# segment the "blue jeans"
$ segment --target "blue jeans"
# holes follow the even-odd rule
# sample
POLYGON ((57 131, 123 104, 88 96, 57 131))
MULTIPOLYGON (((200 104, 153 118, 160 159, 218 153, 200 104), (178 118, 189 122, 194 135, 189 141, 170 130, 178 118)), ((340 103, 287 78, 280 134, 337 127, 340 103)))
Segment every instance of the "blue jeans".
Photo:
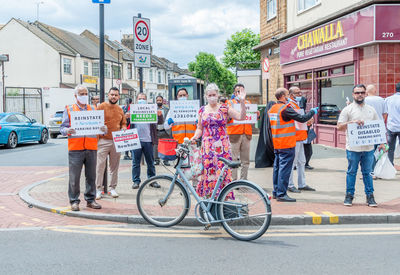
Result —
POLYGON ((281 197, 286 195, 287 190, 294 160, 295 156, 295 147, 291 148, 285 149, 274 149, 275 157, 274 161, 273 180, 273 194, 277 197, 281 197))
POLYGON ((374 150, 362 152, 358 152, 350 151, 346 150, 347 157, 348 161, 348 167, 346 179, 346 193, 350 193, 350 194, 354 195, 355 191, 356 176, 357 174, 358 166, 360 163, 361 171, 363 176, 364 188, 366 195, 373 194, 374 191, 373 186, 373 180, 371 175, 374 158, 374 150))
POLYGON ((153 147, 151 142, 141 142, 141 147, 140 149, 132 150, 132 182, 140 184, 141 181, 140 176, 141 169, 140 168, 140 164, 142 156, 142 152, 143 153, 147 164, 147 177, 149 178, 155 176, 156 173, 154 164, 153 147))
POLYGON ((400 140, 400 132, 393 132, 389 130, 387 131, 388 139, 388 147, 389 145, 388 155, 389 159, 393 165, 394 159, 394 154, 396 143, 396 137, 399 137, 400 140))

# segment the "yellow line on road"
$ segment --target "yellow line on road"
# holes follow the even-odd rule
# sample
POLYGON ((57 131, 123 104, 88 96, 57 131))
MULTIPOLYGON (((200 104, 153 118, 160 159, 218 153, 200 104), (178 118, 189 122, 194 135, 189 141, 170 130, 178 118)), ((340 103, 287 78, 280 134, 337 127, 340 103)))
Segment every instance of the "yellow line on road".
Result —
POLYGON ((13 213, 14 217, 15 216, 21 217, 25 215, 18 213, 17 213, 13 213))
POLYGON ((31 223, 23 222, 20 224, 30 226, 34 224, 31 223))
POLYGON ((322 211, 323 214, 328 216, 329 218, 330 223, 333 224, 339 223, 339 217, 328 211, 322 211))
POLYGON ((304 213, 312 217, 312 220, 313 224, 321 224, 322 220, 321 216, 316 214, 317 213, 311 212, 306 212, 304 213))
POLYGON ((71 208, 69 207, 60 207, 56 208, 52 208, 51 211, 51 212, 56 213, 63 214, 61 215, 66 215, 67 212, 71 211, 71 208))

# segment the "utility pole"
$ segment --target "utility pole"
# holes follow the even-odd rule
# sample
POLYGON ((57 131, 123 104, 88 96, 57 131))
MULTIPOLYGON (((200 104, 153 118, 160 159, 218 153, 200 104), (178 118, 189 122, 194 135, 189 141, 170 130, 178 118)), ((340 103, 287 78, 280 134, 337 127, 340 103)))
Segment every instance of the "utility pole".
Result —
POLYGON ((105 100, 105 93, 104 88, 105 90, 104 83, 105 85, 104 72, 104 22, 104 4, 100 3, 102 4, 99 4, 99 15, 100 35, 99 50, 100 50, 99 54, 100 62, 100 103, 104 102, 105 100))
POLYGON ((6 100, 5 83, 5 74, 4 63, 5 65, 4 61, 1 62, 2 70, 2 85, 3 101, 3 112, 6 112, 6 100))

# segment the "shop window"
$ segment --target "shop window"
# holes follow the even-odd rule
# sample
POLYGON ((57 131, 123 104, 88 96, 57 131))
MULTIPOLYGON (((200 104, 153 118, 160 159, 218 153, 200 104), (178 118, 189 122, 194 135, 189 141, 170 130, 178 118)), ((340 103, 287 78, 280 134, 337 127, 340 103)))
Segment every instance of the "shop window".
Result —
POLYGON ((312 73, 307 73, 306 75, 306 79, 312 79, 312 73))
POLYGON ((345 75, 346 74, 354 73, 354 65, 348 65, 350 66, 345 66, 344 71, 345 71, 345 75))
POLYGON ((342 74, 343 72, 343 67, 339 67, 341 68, 336 68, 331 70, 331 74, 334 74, 332 75, 337 74, 342 74))
POLYGON ((269 20, 275 17, 276 17, 277 13, 277 0, 267 0, 267 20, 269 20))
MULTIPOLYGON (((341 77, 329 78, 319 80, 319 90, 320 106, 319 123, 326 124, 332 124, 336 125, 341 111, 346 105, 346 98, 352 99, 352 90, 354 83, 354 76, 352 75, 350 76, 345 76, 341 77)), ((323 74, 327 72, 325 71, 320 73, 323 74)))
POLYGON ((305 11, 321 3, 321 0, 298 0, 297 3, 297 9, 298 13, 305 11))
POLYGON ((296 79, 295 75, 292 75, 288 77, 288 81, 291 82, 295 81, 296 79))
POLYGON ((302 80, 305 79, 305 74, 299 74, 297 77, 298 80, 302 80))

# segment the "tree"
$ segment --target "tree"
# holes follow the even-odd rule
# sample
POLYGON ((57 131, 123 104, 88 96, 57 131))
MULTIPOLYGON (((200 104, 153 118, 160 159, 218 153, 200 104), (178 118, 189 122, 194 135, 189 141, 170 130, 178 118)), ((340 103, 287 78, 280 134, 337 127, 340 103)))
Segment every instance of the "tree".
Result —
POLYGON ((235 75, 216 60, 216 57, 212 54, 204 52, 201 52, 196 55, 196 61, 190 62, 188 66, 189 71, 193 72, 193 76, 198 78, 204 80, 206 85, 212 82, 216 83, 220 89, 222 93, 230 94, 236 81, 235 75))
POLYGON ((225 67, 232 69, 236 68, 237 62, 254 62, 247 65, 242 65, 241 68, 259 68, 260 64, 261 57, 259 51, 254 51, 252 48, 260 43, 260 39, 259 34, 254 34, 251 30, 246 28, 239 32, 234 33, 226 42, 226 44, 222 61, 225 67))

